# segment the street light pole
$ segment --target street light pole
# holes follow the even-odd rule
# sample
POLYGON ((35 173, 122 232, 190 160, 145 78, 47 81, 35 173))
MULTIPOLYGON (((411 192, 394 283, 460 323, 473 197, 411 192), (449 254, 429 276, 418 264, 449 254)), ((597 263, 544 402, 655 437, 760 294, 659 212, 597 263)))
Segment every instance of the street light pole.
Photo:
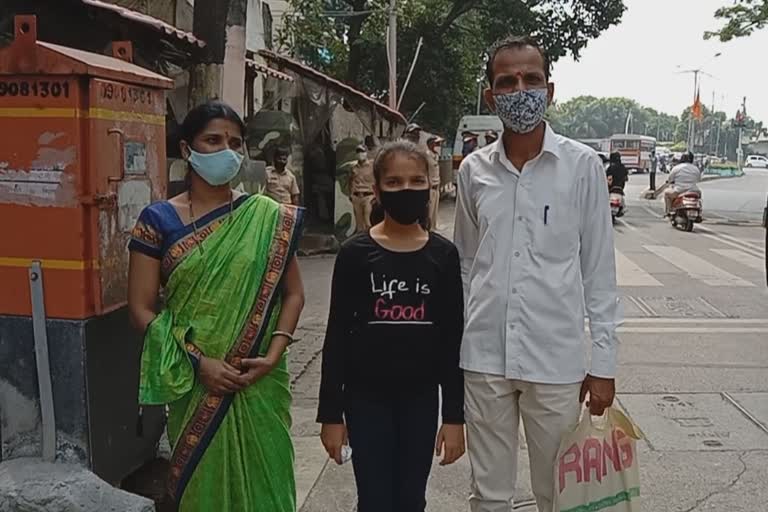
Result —
POLYGON ((396 0, 390 0, 389 25, 389 42, 388 47, 389 59, 389 106, 393 109, 397 109, 397 21, 396 0))
MULTIPOLYGON (((692 107, 690 114, 689 120, 688 141, 688 151, 694 152, 695 138, 695 121, 692 107)), ((698 87, 698 75, 701 70, 698 69, 694 70, 693 69, 694 79, 693 105, 695 105, 697 89, 698 87)))
POLYGON ((482 92, 483 79, 479 79, 477 80, 478 84, 478 91, 477 102, 476 115, 480 116, 481 112, 482 92))
MULTIPOLYGON (((693 152, 695 141, 695 121, 693 117, 693 112, 692 109, 689 121, 688 134, 688 150, 693 152)), ((694 77, 694 85, 693 100, 695 104, 699 83, 699 73, 708 74, 703 71, 704 65, 697 67, 699 68, 678 72, 681 73, 693 73, 694 77)), ((718 52, 705 64, 708 64, 716 58, 720 57, 723 53, 718 52)))

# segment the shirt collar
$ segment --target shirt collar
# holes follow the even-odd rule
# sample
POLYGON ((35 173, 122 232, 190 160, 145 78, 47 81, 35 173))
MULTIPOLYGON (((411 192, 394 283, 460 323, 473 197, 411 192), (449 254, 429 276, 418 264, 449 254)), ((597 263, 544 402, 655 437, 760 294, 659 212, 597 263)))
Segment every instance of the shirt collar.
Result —
MULTIPOLYGON (((545 130, 541 153, 546 153, 550 154, 560 160, 561 154, 561 150, 558 136, 547 122, 544 122, 545 126, 545 130)), ((493 143, 492 153, 496 155, 502 161, 508 161, 504 149, 502 137, 500 137, 497 141, 493 143)))

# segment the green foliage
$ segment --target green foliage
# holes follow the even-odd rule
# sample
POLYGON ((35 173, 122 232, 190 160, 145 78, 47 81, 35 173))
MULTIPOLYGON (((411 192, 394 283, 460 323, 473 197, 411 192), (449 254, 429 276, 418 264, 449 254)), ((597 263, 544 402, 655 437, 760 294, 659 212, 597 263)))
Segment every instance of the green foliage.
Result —
MULTIPOLYGON (((642 106, 633 100, 626 98, 598 98, 590 96, 580 96, 563 103, 557 103, 550 108, 546 118, 557 132, 569 137, 579 139, 607 138, 614 134, 624 133, 628 113, 632 111, 631 133, 644 134, 656 137, 661 142, 671 143, 670 149, 674 151, 684 151, 687 147, 686 141, 691 113, 691 107, 686 108, 679 117, 659 112, 653 109, 642 106)), ((726 154, 729 159, 735 160, 738 141, 738 129, 724 111, 713 112, 702 104, 703 119, 694 121, 696 125, 696 140, 694 145, 696 152, 726 154)), ((747 117, 744 129, 747 134, 765 133, 763 123, 747 117)))
POLYGON ((748 36, 752 34, 755 30, 761 29, 768 24, 768 0, 736 0, 732 6, 719 8, 715 13, 715 17, 726 21, 720 30, 712 32, 706 32, 704 38, 709 39, 715 37, 719 38, 722 42, 726 42, 736 38, 748 36))
POLYGON ((632 117, 630 128, 632 133, 646 134, 657 137, 659 140, 674 141, 685 138, 686 130, 680 130, 678 118, 640 105, 633 100, 626 98, 598 98, 590 96, 581 96, 564 103, 555 104, 548 112, 548 118, 554 129, 560 133, 575 138, 607 138, 614 134, 625 132, 627 117, 631 111, 632 117))
MULTIPOLYGON (((432 131, 450 134, 463 114, 474 112, 477 96, 477 80, 483 77, 485 51, 497 40, 512 34, 530 34, 538 38, 552 61, 569 54, 577 57, 589 41, 620 20, 625 8, 622 0, 399 0, 398 5, 398 89, 402 89, 420 37, 423 37, 423 47, 400 110, 408 117, 424 103, 416 121, 432 131)), ((294 15, 286 17, 286 25, 281 37, 282 51, 289 51, 317 69, 343 80, 375 97, 386 101, 388 90, 388 71, 386 44, 389 0, 290 0, 294 15)))

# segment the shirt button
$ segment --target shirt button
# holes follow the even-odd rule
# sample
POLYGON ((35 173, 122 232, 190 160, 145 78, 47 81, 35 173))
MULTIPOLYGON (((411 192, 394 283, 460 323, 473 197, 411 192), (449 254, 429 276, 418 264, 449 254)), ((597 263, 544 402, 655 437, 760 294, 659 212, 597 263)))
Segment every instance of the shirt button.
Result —
POLYGON ((511 290, 513 294, 516 294, 517 292, 517 288, 512 288, 512 290, 511 290))
POLYGON ((523 218, 522 216, 518 216, 517 220, 520 221, 524 220, 523 219, 523 218))
POLYGON ((515 257, 519 257, 520 256, 520 252, 516 251, 514 254, 515 257))

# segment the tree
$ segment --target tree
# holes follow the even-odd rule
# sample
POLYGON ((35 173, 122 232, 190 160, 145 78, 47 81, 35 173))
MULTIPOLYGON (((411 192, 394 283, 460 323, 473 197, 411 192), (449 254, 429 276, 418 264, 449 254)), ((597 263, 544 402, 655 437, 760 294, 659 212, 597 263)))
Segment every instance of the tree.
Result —
POLYGON ((626 132, 628 116, 631 112, 630 133, 650 135, 666 141, 677 141, 679 118, 642 106, 633 100, 626 98, 598 98, 590 96, 575 97, 568 102, 555 104, 548 112, 548 118, 556 131, 573 138, 607 138, 614 134, 626 132))
POLYGON ((705 39, 709 39, 713 37, 719 38, 722 42, 726 42, 736 38, 748 36, 756 30, 761 29, 768 24, 768 0, 736 0, 733 6, 719 8, 715 13, 715 18, 726 20, 725 24, 719 31, 709 32, 705 32, 705 39))
MULTIPOLYGON (((622 0, 412 0, 398 3, 398 87, 402 88, 420 37, 424 39, 421 55, 403 100, 402 111, 407 115, 414 112, 424 104, 417 120, 427 128, 444 133, 453 132, 461 115, 474 111, 477 94, 477 80, 483 77, 483 56, 492 43, 510 34, 531 34, 539 40, 552 61, 569 54, 577 57, 586 43, 620 20, 625 8, 622 0)), ((294 14, 288 17, 281 39, 285 49, 320 70, 349 83, 379 99, 386 99, 388 92, 388 71, 386 45, 388 0, 289 0, 294 14)))

